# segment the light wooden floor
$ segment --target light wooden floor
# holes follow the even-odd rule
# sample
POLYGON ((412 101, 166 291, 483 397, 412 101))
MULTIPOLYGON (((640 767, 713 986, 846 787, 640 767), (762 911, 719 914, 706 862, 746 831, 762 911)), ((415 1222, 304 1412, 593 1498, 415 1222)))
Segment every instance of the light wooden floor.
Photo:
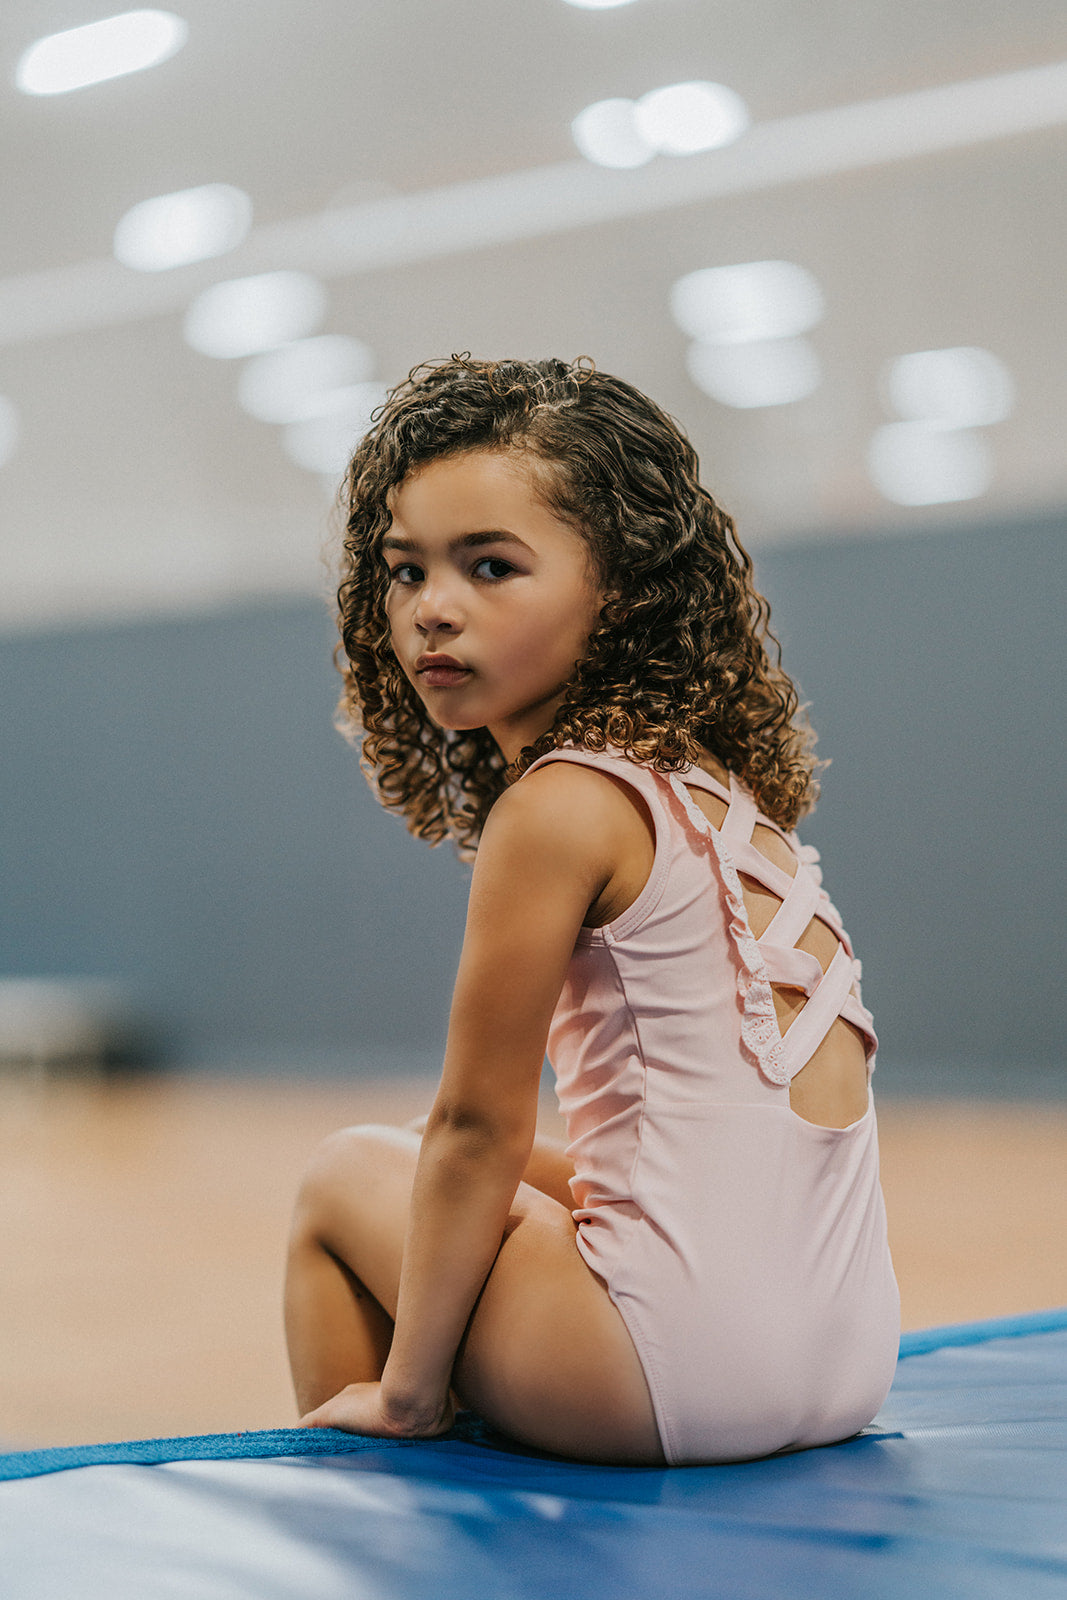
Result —
MULTIPOLYGON (((402 1121, 426 1108, 432 1088, 424 1083, 288 1086, 184 1078, 114 1086, 54 1082, 38 1088, 0 1078, 0 1447, 288 1426, 294 1419, 281 1331, 280 1288, 287 1220, 302 1165, 320 1135, 353 1121, 402 1121)), ((884 1185, 907 1327, 1014 1313, 1067 1303, 1067 1106, 880 1101, 884 1185)), ((557 1132, 554 1110, 545 1107, 544 1127, 557 1132)))

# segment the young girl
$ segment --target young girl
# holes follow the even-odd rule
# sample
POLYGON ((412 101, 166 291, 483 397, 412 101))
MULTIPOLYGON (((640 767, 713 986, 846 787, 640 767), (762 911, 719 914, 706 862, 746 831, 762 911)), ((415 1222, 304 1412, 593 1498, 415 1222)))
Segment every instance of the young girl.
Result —
MULTIPOLYGON (((380 799, 432 845, 449 837, 476 860, 440 1087, 423 1132, 357 1126, 330 1137, 313 1158, 297 1202, 285 1300, 290 1359, 304 1425, 421 1438, 444 1432, 464 1405, 521 1442, 580 1460, 639 1465, 734 1461, 843 1439, 869 1423, 895 1371, 900 1308, 888 1251, 869 1081, 876 1041, 848 937, 793 826, 817 796, 811 742, 790 678, 767 655, 769 613, 729 519, 699 484, 697 455, 673 422, 632 386, 580 363, 456 359, 418 369, 392 393, 347 473, 348 524, 340 602, 347 718, 362 737, 362 764, 380 799), (547 1043, 569 1138, 565 1151, 534 1140, 538 1088, 547 1043)), ((440 936, 436 907, 427 900, 397 992, 419 979, 419 952, 440 936)))

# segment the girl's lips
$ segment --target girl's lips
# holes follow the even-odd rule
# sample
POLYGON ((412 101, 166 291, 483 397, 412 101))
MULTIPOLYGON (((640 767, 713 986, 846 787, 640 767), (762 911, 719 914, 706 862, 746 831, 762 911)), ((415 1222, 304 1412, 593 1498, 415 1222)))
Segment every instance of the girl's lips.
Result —
POLYGON ((455 686, 464 681, 470 676, 470 669, 460 667, 440 665, 427 667, 420 670, 418 676, 423 683, 433 687, 450 687, 455 686))

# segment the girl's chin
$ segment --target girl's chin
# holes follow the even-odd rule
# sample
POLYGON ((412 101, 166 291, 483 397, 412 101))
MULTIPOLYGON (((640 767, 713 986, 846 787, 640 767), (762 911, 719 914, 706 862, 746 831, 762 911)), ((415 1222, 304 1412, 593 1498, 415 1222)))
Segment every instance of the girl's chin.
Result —
POLYGON ((426 707, 427 712, 434 724, 445 731, 473 731, 486 725, 482 722, 458 716, 442 716, 439 712, 435 712, 426 707))

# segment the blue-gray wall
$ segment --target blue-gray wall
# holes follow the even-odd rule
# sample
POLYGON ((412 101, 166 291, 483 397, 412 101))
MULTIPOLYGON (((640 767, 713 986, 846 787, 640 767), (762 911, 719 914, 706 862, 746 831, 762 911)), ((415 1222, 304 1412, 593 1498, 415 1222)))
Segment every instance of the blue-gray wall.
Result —
POLYGON ((1065 699, 1064 618, 1067 595, 1067 514, 1018 523, 777 552, 760 564, 783 640, 785 665, 799 678, 820 735, 820 752, 834 761, 823 777, 823 799, 802 834, 823 851, 827 882, 865 964, 864 997, 874 1010, 882 1041, 883 1089, 894 1075, 909 1088, 968 1085, 1067 1091, 1064 908, 1067 892, 1063 847, 1067 774, 1062 726, 1065 699))
MULTIPOLYGON (((352 752, 332 730, 331 621, 310 601, 183 619, 1 639, 4 891, 0 922, 0 973, 100 975, 128 983, 176 1059, 297 1070, 433 1062, 442 1042, 448 991, 461 936, 467 874, 447 847, 431 852, 373 804, 352 752)), ((948 1087, 970 1072, 1008 1087, 1063 1062, 1067 1019, 1062 971, 1063 622, 1067 518, 768 550, 757 564, 791 672, 799 679, 832 765, 823 780, 823 801, 803 834, 823 852, 826 880, 865 961, 865 994, 883 1034, 883 1087, 918 1084, 933 1070, 948 1087)))

